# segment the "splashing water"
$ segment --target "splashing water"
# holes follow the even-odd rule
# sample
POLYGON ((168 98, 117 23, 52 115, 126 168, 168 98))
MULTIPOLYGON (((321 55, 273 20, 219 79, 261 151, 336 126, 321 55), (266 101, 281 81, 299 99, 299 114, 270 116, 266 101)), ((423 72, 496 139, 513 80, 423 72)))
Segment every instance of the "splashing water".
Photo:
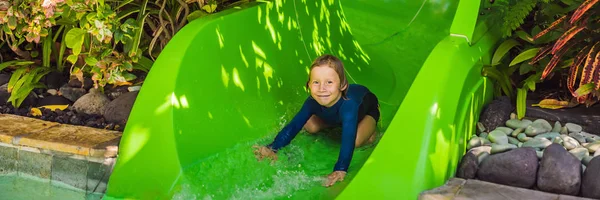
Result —
POLYGON ((302 130, 289 145, 278 152, 278 161, 271 163, 271 159, 258 162, 254 156, 252 146, 256 144, 268 144, 275 136, 271 136, 251 142, 239 144, 229 149, 202 160, 195 164, 185 168, 178 184, 174 189, 175 194, 172 198, 176 200, 191 199, 315 199, 331 198, 338 194, 341 190, 352 178, 368 157, 373 149, 372 145, 356 149, 347 175, 342 183, 337 183, 331 188, 326 188, 321 185, 332 171, 339 154, 339 134, 341 130, 337 129, 329 133, 310 135, 302 130))

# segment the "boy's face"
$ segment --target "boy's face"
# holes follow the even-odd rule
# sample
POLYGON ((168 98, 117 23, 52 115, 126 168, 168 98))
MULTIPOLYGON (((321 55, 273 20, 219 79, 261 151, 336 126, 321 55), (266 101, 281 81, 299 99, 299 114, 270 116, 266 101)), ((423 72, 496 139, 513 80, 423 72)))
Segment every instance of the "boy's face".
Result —
POLYGON ((320 65, 315 67, 311 70, 309 84, 311 96, 321 105, 326 107, 330 107, 334 105, 341 97, 343 88, 340 88, 340 79, 338 75, 332 67, 320 65))

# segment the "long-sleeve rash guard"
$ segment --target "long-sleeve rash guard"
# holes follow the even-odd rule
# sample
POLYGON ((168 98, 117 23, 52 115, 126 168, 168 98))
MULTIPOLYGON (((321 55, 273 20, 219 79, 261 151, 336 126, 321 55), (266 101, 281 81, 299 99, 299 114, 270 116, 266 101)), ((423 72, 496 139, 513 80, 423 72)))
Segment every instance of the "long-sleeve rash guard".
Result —
POLYGON ((332 106, 328 108, 320 105, 317 101, 310 97, 306 99, 300 111, 294 117, 289 124, 284 127, 277 135, 272 143, 266 146, 277 151, 290 143, 312 115, 316 115, 326 123, 332 125, 341 125, 342 129, 342 138, 340 151, 337 163, 335 164, 334 171, 347 171, 352 158, 357 132, 358 118, 358 111, 364 96, 370 92, 367 88, 361 85, 354 84, 350 84, 345 98, 341 98, 332 106))

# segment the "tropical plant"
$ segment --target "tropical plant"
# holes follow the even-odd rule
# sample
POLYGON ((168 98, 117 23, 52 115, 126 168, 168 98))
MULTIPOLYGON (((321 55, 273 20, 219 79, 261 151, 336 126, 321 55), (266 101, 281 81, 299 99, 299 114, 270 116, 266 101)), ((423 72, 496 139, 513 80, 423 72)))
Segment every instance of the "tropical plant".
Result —
POLYGON ((567 84, 568 91, 575 99, 546 99, 535 105, 553 109, 573 106, 584 103, 588 106, 594 104, 598 99, 591 96, 598 96, 599 83, 596 77, 600 77, 600 70, 594 67, 596 57, 600 45, 593 46, 599 42, 600 37, 596 36, 600 30, 598 13, 598 7, 594 8, 598 0, 579 1, 575 0, 563 0, 546 3, 540 2, 527 17, 530 21, 525 22, 511 33, 509 37, 500 44, 492 58, 491 65, 484 67, 483 74, 493 79, 497 83, 496 95, 504 94, 514 99, 514 88, 517 88, 516 98, 517 112, 520 119, 525 115, 525 102, 527 91, 535 91, 537 84, 557 74, 568 73, 567 84), (575 86, 576 78, 581 76, 577 91, 575 86))

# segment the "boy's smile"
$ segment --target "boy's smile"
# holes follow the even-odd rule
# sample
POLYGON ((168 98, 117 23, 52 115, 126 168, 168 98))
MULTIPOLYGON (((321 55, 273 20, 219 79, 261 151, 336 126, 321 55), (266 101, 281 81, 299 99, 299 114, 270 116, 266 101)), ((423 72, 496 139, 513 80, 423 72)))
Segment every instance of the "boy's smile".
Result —
POLYGON ((330 107, 334 105, 341 97, 343 88, 340 88, 340 80, 339 76, 334 69, 328 66, 316 66, 311 70, 309 84, 311 96, 321 105, 326 107, 330 107))

